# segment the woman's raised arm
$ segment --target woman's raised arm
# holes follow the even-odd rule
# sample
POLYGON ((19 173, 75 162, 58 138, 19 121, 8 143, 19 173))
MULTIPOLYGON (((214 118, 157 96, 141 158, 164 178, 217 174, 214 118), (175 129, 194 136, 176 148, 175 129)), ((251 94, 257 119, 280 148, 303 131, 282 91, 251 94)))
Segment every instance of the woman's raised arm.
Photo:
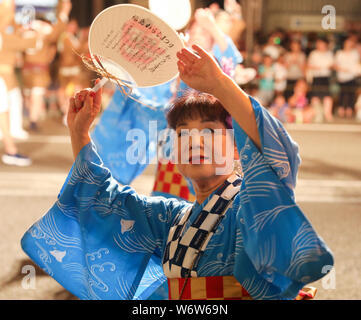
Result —
POLYGON ((212 56, 199 46, 195 45, 191 48, 196 52, 192 52, 186 48, 177 53, 178 60, 178 67, 180 74, 180 78, 190 87, 197 90, 211 94, 217 98, 240 126, 246 133, 259 149, 261 149, 261 142, 252 105, 248 95, 235 83, 233 79, 224 73, 212 56))

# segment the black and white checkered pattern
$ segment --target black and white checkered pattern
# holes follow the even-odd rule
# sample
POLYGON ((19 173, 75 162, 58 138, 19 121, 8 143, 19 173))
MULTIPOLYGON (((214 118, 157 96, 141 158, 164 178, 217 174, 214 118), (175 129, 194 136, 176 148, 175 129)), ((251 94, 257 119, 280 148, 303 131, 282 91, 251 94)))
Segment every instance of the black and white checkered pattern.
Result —
POLYGON ((242 180, 238 175, 234 174, 225 181, 223 185, 219 188, 193 222, 188 228, 186 224, 191 214, 192 207, 189 207, 179 214, 175 222, 171 228, 169 234, 165 251, 163 258, 163 267, 165 275, 169 278, 178 278, 197 277, 196 269, 199 260, 206 248, 210 240, 228 209, 232 203, 234 198, 239 191, 242 180))

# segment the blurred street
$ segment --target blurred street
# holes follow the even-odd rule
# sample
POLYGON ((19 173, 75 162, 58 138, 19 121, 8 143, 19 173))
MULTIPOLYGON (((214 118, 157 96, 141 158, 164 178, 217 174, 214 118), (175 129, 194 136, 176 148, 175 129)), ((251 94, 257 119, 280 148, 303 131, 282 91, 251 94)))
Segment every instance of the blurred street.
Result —
MULTIPOLYGON (((335 259, 335 278, 328 281, 319 281, 313 284, 318 288, 317 299, 361 299, 361 246, 361 170, 360 166, 361 152, 361 125, 351 124, 313 124, 303 125, 293 124, 287 127, 293 138, 299 144, 303 161, 301 167, 296 195, 299 204, 316 229, 333 251, 335 259)), ((36 135, 32 135, 27 142, 19 142, 19 149, 30 156, 34 163, 31 167, 25 168, 10 167, 0 164, 0 214, 1 218, 0 231, 2 238, 0 245, 0 299, 75 299, 67 292, 54 280, 36 269, 36 289, 24 289, 21 284, 25 274, 21 272, 24 266, 33 264, 22 251, 20 247, 20 239, 25 231, 52 206, 72 164, 72 152, 66 128, 57 120, 48 119, 43 131, 36 135)), ((133 185, 139 193, 148 194, 153 186, 155 167, 148 167, 145 173, 135 181, 133 185)))

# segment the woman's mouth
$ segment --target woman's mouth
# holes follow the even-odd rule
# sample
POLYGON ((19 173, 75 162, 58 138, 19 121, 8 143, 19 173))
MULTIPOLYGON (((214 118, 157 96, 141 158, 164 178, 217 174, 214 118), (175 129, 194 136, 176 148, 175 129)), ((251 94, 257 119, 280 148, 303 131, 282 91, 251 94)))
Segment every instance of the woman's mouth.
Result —
POLYGON ((193 155, 189 157, 189 163, 194 164, 203 164, 206 160, 210 159, 209 158, 202 155, 193 155))

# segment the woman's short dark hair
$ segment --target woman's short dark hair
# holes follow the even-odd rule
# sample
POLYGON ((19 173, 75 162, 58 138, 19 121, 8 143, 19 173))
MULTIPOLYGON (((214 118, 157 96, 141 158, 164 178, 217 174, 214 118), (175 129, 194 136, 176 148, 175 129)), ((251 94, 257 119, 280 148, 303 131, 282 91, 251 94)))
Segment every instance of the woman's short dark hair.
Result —
POLYGON ((167 119, 169 127, 175 130, 179 123, 183 123, 188 120, 192 120, 200 118, 212 121, 219 121, 223 123, 226 128, 231 128, 231 118, 228 112, 224 108, 218 99, 211 95, 194 90, 187 90, 183 95, 174 101, 167 114, 167 119))

